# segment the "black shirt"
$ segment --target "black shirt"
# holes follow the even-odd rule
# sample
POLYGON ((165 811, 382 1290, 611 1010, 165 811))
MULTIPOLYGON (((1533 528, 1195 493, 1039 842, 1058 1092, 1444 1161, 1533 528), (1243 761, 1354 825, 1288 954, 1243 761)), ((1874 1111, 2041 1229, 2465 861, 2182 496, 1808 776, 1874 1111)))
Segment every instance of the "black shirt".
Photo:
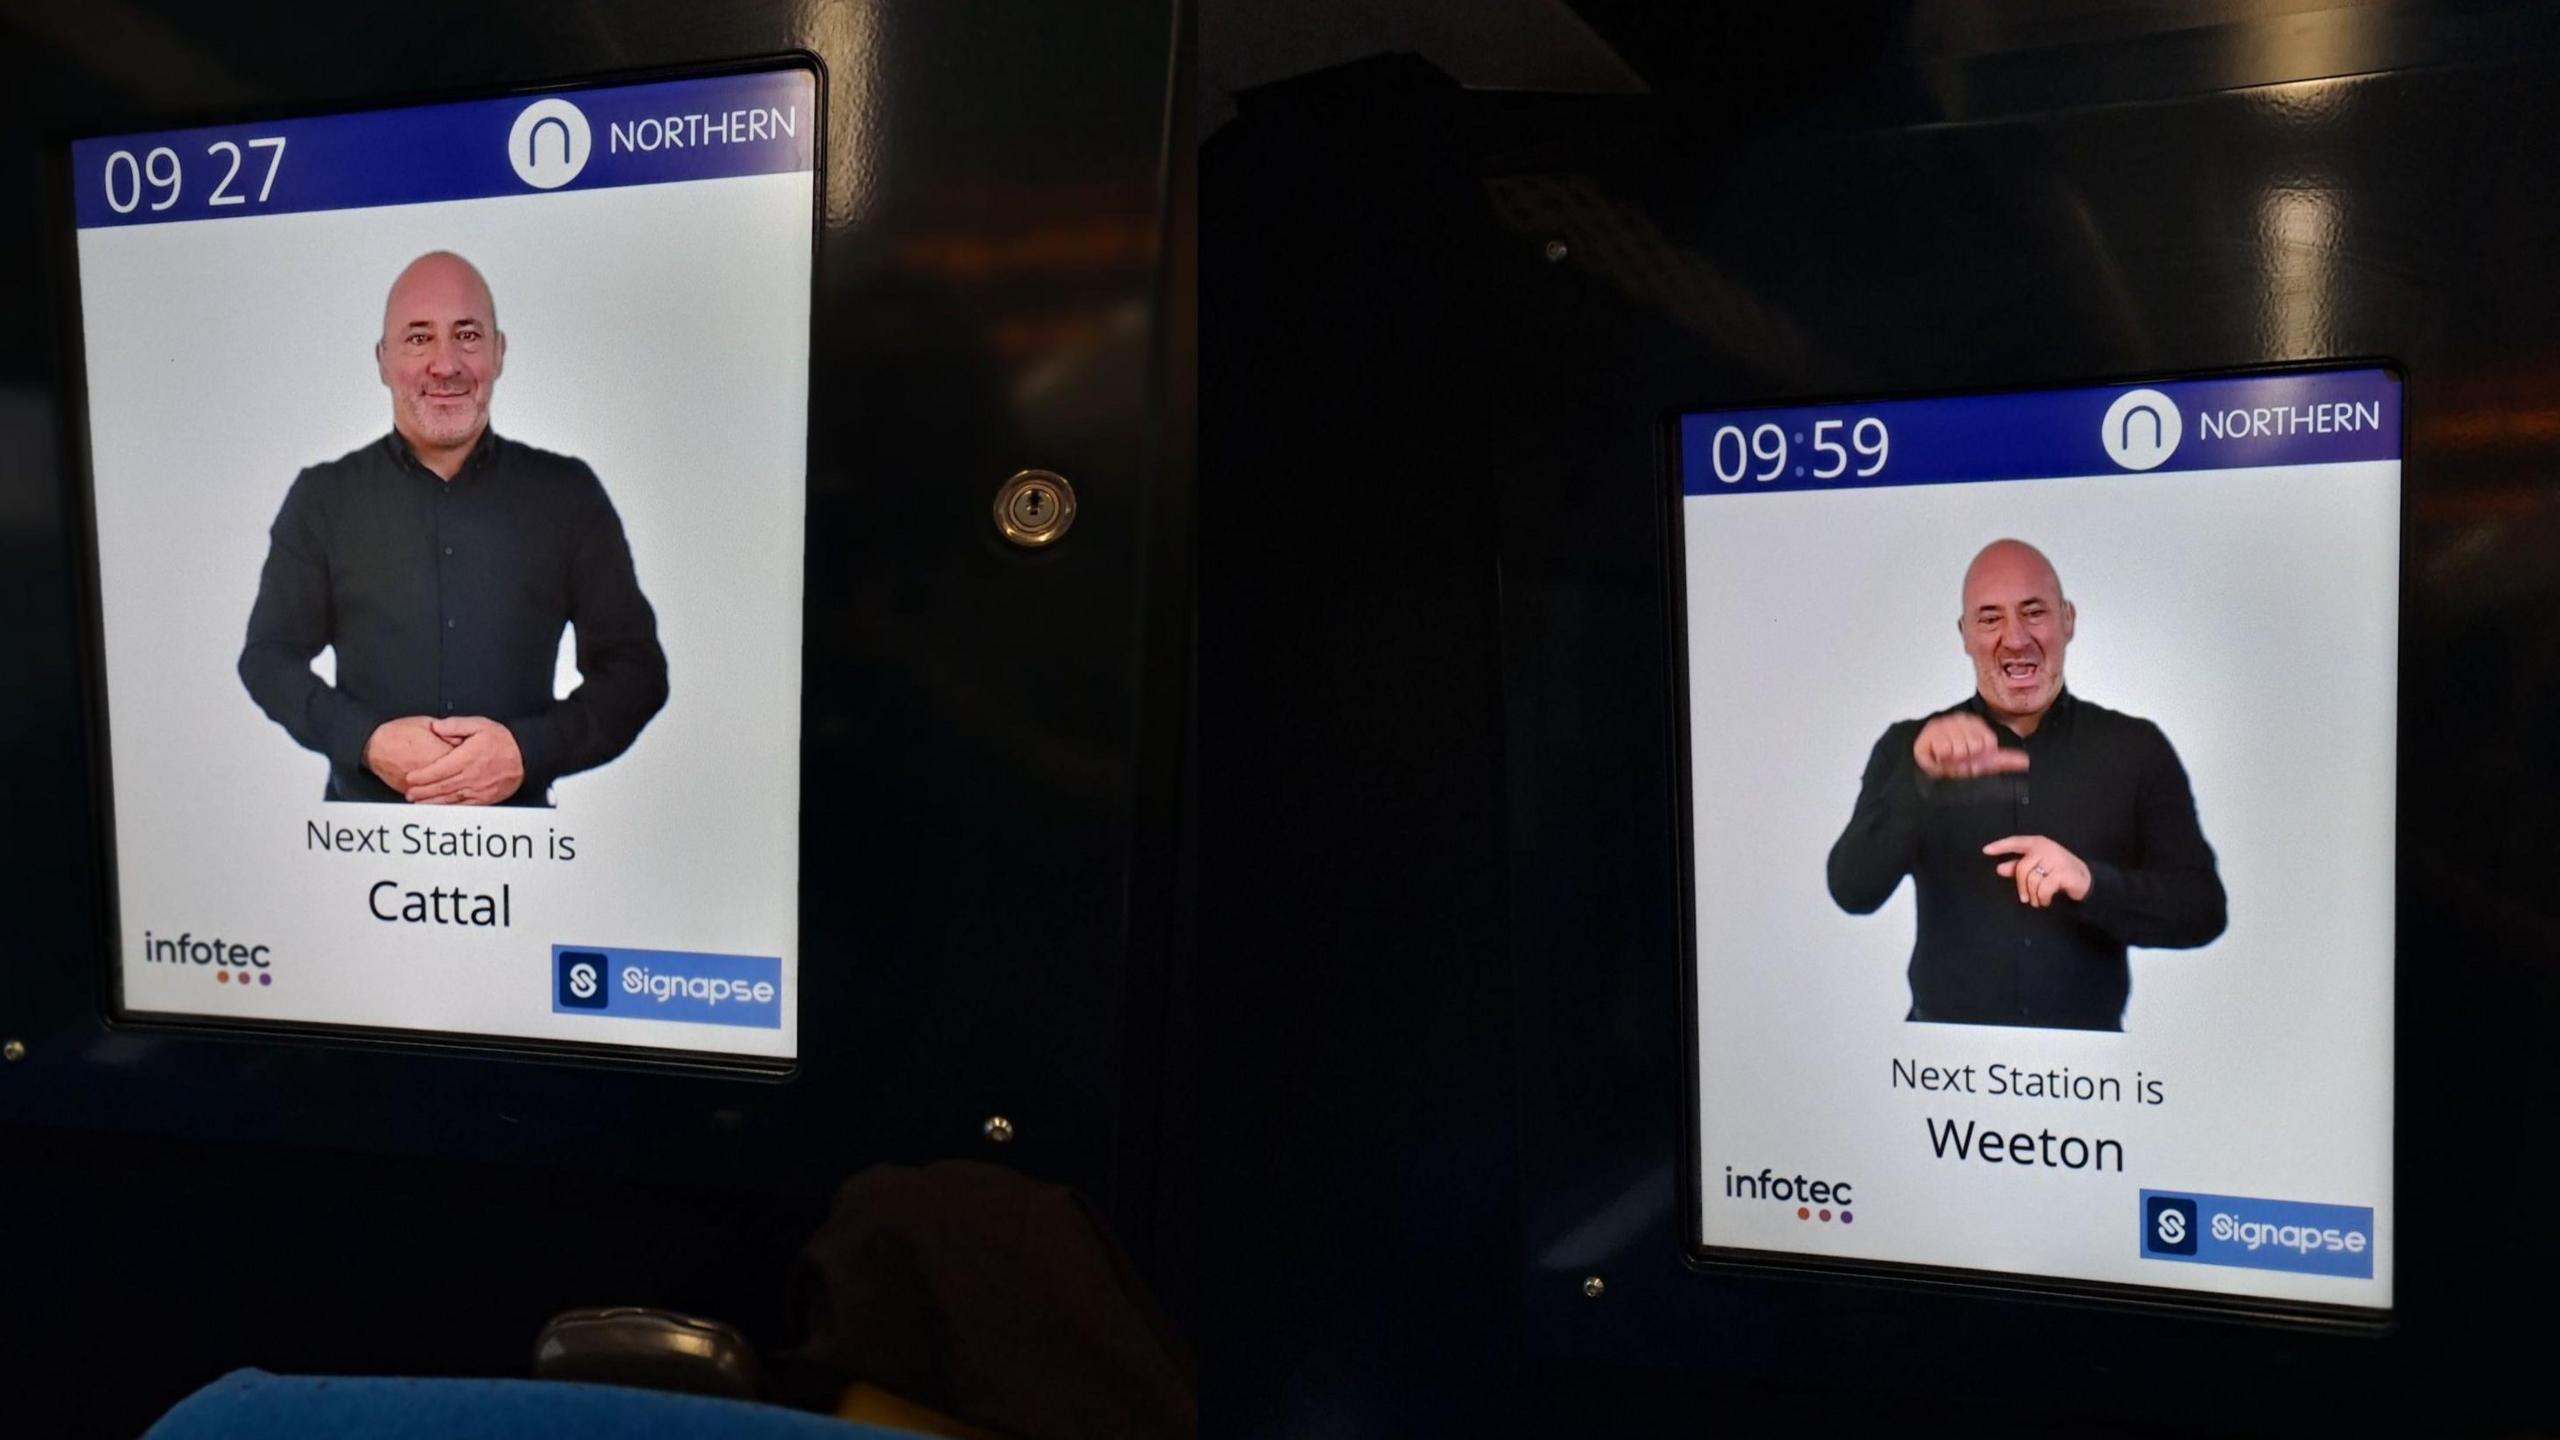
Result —
POLYGON ((297 476, 276 519, 238 670, 256 703, 301 744, 330 758, 329 799, 398 803, 402 797, 364 767, 364 746, 381 722, 408 716, 486 716, 507 725, 521 752, 526 777, 508 804, 544 805, 553 779, 604 763, 623 752, 667 699, 667 672, 650 605, 639 589, 621 523, 597 478, 585 463, 485 433, 450 482, 422 464, 397 433, 297 476), (565 700, 553 697, 556 660, 563 626, 574 625, 581 685, 565 700), (309 669, 323 646, 335 647, 337 682, 332 688, 309 669))
POLYGON ((2029 752, 2030 769, 1966 780, 1932 781, 1921 772, 1911 752, 1926 718, 1893 724, 1873 748, 1853 817, 1829 856, 1828 879, 1833 899, 1851 913, 1871 913, 1888 899, 1906 873, 1916 876, 1918 925, 1909 972, 1912 1020, 2119 1030, 2129 986, 2126 947, 2187 948, 2208 944, 2226 928, 2226 897, 2198 821, 2186 774, 2166 738, 2154 724, 2077 699, 2065 691, 2024 740, 1993 718, 1977 694, 1958 706, 1990 722, 2001 746, 2029 752), (2079 856, 2093 876, 2085 902, 2059 896, 2044 910, 2024 904, 1983 847, 2008 836, 2044 835, 2079 856))

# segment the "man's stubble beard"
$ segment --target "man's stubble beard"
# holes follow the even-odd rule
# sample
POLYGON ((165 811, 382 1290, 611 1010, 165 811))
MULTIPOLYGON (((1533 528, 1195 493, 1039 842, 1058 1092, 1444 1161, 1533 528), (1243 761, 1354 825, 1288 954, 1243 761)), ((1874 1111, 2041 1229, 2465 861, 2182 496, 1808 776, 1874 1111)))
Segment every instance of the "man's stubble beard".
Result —
POLYGON ((458 446, 474 439, 487 423, 486 406, 476 406, 450 420, 438 417, 422 398, 410 408, 409 418, 420 440, 430 447, 443 448, 458 446))

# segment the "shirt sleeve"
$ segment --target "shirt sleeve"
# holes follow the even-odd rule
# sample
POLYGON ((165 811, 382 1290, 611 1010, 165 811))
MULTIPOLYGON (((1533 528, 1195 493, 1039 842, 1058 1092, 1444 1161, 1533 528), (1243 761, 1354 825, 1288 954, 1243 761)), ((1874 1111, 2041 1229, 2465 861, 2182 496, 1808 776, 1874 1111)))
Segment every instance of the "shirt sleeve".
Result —
POLYGON ((1921 776, 1910 752, 1914 728, 1906 724, 1890 727, 1873 748, 1862 779, 1860 793, 1850 821, 1830 852, 1827 869, 1829 889, 1836 903, 1851 914, 1869 914, 1882 906, 1916 864, 1924 795, 1921 776))
POLYGON ((2202 833, 2188 778, 2169 741, 2154 727, 2146 727, 2148 744, 2138 783, 2137 809, 2140 855, 2135 865, 2090 862, 2091 880, 2088 898, 2080 904, 2082 918, 2126 944, 2151 948, 2195 948, 2220 937, 2227 925, 2227 896, 2218 875, 2214 853, 2202 833))
POLYGON ((573 528, 569 593, 580 686, 534 715, 505 719, 519 746, 529 786, 602 765, 623 753, 664 705, 669 693, 667 662, 656 635, 654 611, 640 589, 623 526, 601 484, 582 464, 579 468, 586 492, 580 518, 573 528))
POLYGON ((269 546, 237 670, 253 701, 298 742, 349 771, 361 771, 365 746, 385 717, 320 679, 309 666, 320 650, 334 642, 334 615, 327 564, 328 530, 325 484, 316 469, 299 474, 271 526, 269 546))

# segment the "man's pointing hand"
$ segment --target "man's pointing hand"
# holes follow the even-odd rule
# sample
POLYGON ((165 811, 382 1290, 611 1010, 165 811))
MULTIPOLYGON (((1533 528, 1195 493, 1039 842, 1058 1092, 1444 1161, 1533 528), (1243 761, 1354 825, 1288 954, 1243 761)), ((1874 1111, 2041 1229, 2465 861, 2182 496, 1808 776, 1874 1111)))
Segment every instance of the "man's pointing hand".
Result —
POLYGON ((437 719, 431 723, 434 734, 454 745, 444 757, 409 772, 404 794, 411 803, 489 805, 506 801, 521 785, 524 775, 521 752, 511 732, 502 724, 484 716, 437 719))
POLYGON ((1934 779, 1961 779, 2029 769, 2029 756, 2023 749, 2002 748, 1990 723, 1967 711, 1956 711, 1933 718, 1925 724, 1914 742, 1914 757, 1922 772, 1934 779))

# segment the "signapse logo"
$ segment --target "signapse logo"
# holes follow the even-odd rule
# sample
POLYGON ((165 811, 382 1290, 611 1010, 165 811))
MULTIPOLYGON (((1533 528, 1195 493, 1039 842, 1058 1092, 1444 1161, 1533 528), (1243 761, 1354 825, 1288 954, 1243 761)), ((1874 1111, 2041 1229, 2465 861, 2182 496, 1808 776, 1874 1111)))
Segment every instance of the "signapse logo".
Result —
POLYGON ((561 950, 557 958, 557 1001, 560 1006, 575 1009, 604 1009, 608 1003, 605 974, 606 958, 603 954, 591 951, 561 950))
POLYGON ((2193 1200, 2181 1197, 2153 1195, 2146 1202, 2146 1227, 2145 1254, 2193 1256, 2197 1248, 2197 1209, 2193 1200))
POLYGON ((2139 1252, 2142 1258, 2363 1279, 2373 1278, 2376 1216, 2373 1208, 2248 1197, 2146 1190, 2141 1192, 2142 1233, 2139 1252))
POLYGON ((783 1023, 784 977, 779 956, 749 956, 590 946, 554 946, 555 990, 552 1011, 607 1018, 781 1029, 783 1023))

